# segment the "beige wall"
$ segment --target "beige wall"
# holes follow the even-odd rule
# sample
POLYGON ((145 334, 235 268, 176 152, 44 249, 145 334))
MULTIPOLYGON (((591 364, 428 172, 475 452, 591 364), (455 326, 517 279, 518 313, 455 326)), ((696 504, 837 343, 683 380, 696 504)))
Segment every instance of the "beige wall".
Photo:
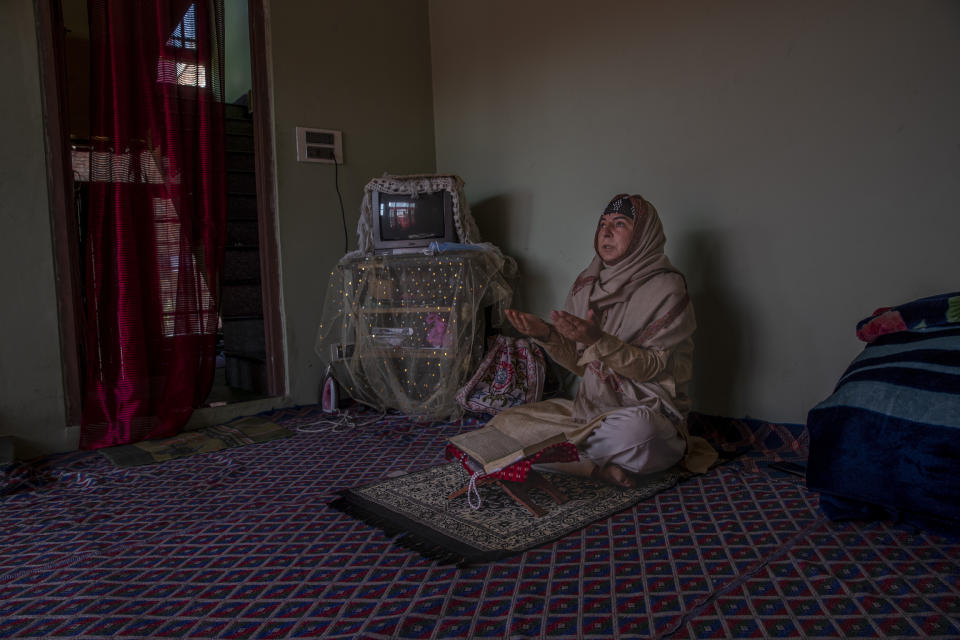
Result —
POLYGON ((686 273, 700 320, 694 394, 697 410, 802 423, 810 407, 826 395, 861 344, 854 338, 855 323, 875 308, 959 288, 960 184, 960 3, 943 1, 859 0, 643 1, 581 0, 432 0, 430 12, 438 170, 462 174, 481 232, 519 260, 523 271, 521 304, 541 313, 561 304, 569 284, 590 258, 592 231, 598 212, 611 195, 624 191, 643 193, 658 207, 668 235, 667 252, 686 273))
POLYGON ((0 326, 3 336, 0 340, 0 435, 16 435, 18 453, 65 449, 75 445, 66 427, 50 219, 48 202, 36 35, 32 0, 5 0, 0 9, 0 59, 4 67, 3 97, 0 101, 0 115, 5 137, 0 162, 0 268, 5 292, 0 308, 0 326))
POLYGON ((307 2, 292 3, 278 0, 271 3, 272 44, 278 189, 278 208, 290 394, 295 403, 319 402, 320 364, 313 348, 331 268, 344 253, 344 239, 333 164, 296 163, 295 126, 342 130, 345 164, 338 169, 350 250, 356 249, 356 229, 363 187, 372 178, 387 173, 429 172, 435 168, 427 6, 425 0, 371 0, 307 2))

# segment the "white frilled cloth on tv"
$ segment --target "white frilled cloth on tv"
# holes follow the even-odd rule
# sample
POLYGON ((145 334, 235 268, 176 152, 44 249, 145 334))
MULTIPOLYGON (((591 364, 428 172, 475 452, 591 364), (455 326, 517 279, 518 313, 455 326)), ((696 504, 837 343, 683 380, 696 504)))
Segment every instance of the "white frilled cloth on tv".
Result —
MULTIPOLYGON (((382 193, 411 195, 446 191, 450 193, 453 207, 453 217, 459 242, 465 244, 481 244, 480 234, 465 198, 462 179, 455 175, 426 175, 385 176, 371 180, 365 187, 357 230, 357 250, 347 255, 354 257, 367 255, 373 252, 373 226, 372 195, 374 191, 382 193)), ((488 245, 489 249, 496 250, 493 245, 488 245)))

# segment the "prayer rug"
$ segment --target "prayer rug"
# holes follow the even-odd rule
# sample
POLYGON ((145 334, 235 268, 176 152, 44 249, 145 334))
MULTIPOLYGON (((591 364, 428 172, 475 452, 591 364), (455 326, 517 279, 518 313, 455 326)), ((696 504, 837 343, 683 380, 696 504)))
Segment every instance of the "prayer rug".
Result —
POLYGON ((634 489, 624 489, 577 476, 555 473, 545 475, 569 500, 559 505, 540 490, 531 491, 530 498, 548 513, 537 518, 494 484, 478 487, 482 501, 479 510, 471 508, 465 495, 451 499, 447 497, 467 484, 470 478, 458 461, 377 482, 360 488, 343 491, 330 506, 381 529, 398 544, 444 564, 468 565, 496 560, 551 542, 601 519, 611 516, 676 485, 694 474, 677 467, 648 477, 634 489))
POLYGON ((275 423, 252 415, 227 424, 208 427, 197 430, 186 431, 169 438, 144 441, 127 445, 121 445, 100 449, 100 453, 119 467, 130 467, 158 463, 202 453, 206 453, 293 436, 292 431, 275 423))

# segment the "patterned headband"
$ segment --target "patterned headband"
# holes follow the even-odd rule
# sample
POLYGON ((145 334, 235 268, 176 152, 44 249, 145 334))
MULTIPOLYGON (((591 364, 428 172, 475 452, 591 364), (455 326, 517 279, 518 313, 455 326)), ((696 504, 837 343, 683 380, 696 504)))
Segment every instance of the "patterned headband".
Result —
POLYGON ((639 196, 631 196, 627 194, 619 194, 612 199, 603 211, 601 215, 613 214, 622 215, 630 218, 635 219, 638 213, 642 216, 644 208, 644 200, 639 196), (637 212, 637 206, 641 208, 637 212))

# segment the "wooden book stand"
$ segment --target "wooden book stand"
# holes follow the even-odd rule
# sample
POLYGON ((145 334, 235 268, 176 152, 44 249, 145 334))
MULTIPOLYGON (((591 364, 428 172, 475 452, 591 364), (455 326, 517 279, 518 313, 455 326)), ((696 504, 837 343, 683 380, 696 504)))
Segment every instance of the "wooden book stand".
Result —
MULTIPOLYGON (((567 497, 545 477, 535 470, 530 469, 525 479, 520 482, 514 482, 506 481, 492 475, 487 475, 479 477, 476 482, 476 487, 492 483, 497 485, 519 504, 524 507, 536 517, 541 517, 547 513, 531 501, 528 493, 529 489, 538 488, 548 494, 556 504, 562 504, 568 501, 567 497)), ((465 494, 469 489, 469 484, 449 495, 447 499, 452 499, 465 494)))

